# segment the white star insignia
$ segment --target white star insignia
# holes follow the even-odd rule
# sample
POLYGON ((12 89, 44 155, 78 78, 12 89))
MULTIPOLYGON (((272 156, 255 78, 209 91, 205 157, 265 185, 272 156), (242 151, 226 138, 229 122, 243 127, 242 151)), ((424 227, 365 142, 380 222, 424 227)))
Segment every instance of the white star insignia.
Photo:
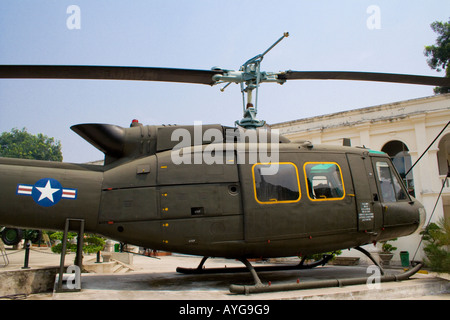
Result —
POLYGON ((47 198, 52 202, 54 202, 53 195, 53 194, 61 189, 57 188, 52 188, 51 185, 50 180, 48 180, 46 186, 44 187, 35 187, 41 192, 41 196, 40 196, 38 201, 40 201, 46 198, 47 198))

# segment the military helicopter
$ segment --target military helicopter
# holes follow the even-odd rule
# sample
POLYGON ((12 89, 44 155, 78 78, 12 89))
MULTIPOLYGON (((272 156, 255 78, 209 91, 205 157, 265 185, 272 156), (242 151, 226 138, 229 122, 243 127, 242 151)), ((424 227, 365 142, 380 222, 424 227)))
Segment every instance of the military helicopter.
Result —
MULTIPOLYGON (((180 272, 209 272, 202 267, 207 257, 222 257, 241 260, 254 277, 255 286, 231 286, 231 292, 260 292, 278 289, 263 284, 248 259, 295 256, 305 257, 311 254, 356 247, 375 261, 362 245, 412 234, 424 223, 425 211, 422 205, 407 192, 388 155, 362 147, 315 145, 308 141, 292 141, 278 134, 257 117, 258 90, 261 83, 268 82, 282 84, 289 80, 350 80, 391 82, 427 85, 450 86, 449 78, 384 73, 327 71, 306 71, 262 72, 259 67, 265 55, 289 34, 285 33, 275 43, 262 53, 245 62, 238 71, 214 67, 210 70, 137 67, 87 66, 0 65, 0 78, 133 80, 178 82, 211 85, 236 83, 240 85, 243 99, 243 118, 232 127, 218 125, 144 125, 133 119, 129 128, 99 123, 72 125, 72 130, 105 154, 104 166, 0 158, 0 225, 33 229, 76 230, 100 234, 119 241, 153 249, 204 256, 197 269, 178 268, 180 272)), ((303 259, 295 268, 308 268, 325 263, 331 257, 327 255, 317 263, 308 266, 303 259)), ((280 287, 279 290, 288 290, 292 287, 280 287)))

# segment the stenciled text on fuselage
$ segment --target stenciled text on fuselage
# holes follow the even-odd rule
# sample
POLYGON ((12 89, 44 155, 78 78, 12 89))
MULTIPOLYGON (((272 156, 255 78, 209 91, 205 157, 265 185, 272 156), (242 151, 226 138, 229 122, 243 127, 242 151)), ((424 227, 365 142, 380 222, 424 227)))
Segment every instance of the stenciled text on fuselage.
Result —
POLYGON ((205 164, 209 165, 216 164, 248 164, 263 163, 268 165, 262 169, 266 175, 276 174, 278 170, 279 154, 279 131, 275 129, 261 128, 257 129, 229 128, 222 131, 216 128, 211 128, 203 130, 201 122, 194 122, 193 138, 191 133, 188 129, 180 128, 174 130, 171 136, 171 141, 180 141, 171 151, 171 157, 172 163, 176 165, 185 164, 205 164))

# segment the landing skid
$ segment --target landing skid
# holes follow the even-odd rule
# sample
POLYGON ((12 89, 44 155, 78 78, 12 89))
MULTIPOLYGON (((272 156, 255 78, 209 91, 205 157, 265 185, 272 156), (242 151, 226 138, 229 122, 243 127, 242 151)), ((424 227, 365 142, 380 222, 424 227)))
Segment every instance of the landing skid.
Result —
MULTIPOLYGON (((229 289, 231 293, 240 294, 260 293, 285 291, 300 290, 319 288, 340 287, 354 285, 367 284, 368 280, 368 277, 355 278, 333 279, 328 280, 310 281, 287 284, 269 284, 267 285, 263 284, 257 276, 255 271, 249 268, 255 281, 255 285, 230 285, 229 289)), ((379 278, 380 282, 386 282, 401 281, 409 279, 409 278, 422 268, 422 263, 418 263, 415 267, 408 271, 398 275, 384 275, 379 278)))
MULTIPOLYGON (((366 284, 368 283, 368 277, 353 278, 335 279, 314 281, 300 282, 288 284, 266 285, 261 282, 255 270, 248 261, 242 261, 251 273, 254 279, 255 285, 230 285, 230 292, 240 294, 258 293, 283 291, 300 290, 318 288, 337 287, 353 285, 366 284)), ((387 282, 407 280, 421 269, 423 263, 418 263, 414 268, 398 275, 386 275, 384 271, 378 263, 368 251, 358 246, 356 249, 368 256, 373 263, 379 268, 381 276, 379 278, 379 282, 387 282)))
MULTIPOLYGON (((184 268, 178 267, 177 272, 189 274, 233 273, 249 271, 253 277, 254 285, 236 285, 232 284, 229 289, 231 293, 240 294, 260 293, 309 289, 347 286, 352 285, 367 284, 369 277, 334 279, 315 281, 298 282, 289 284, 263 284, 256 271, 270 271, 291 270, 310 269, 327 263, 334 255, 324 255, 322 259, 310 264, 304 264, 305 258, 302 259, 298 265, 285 266, 264 266, 254 267, 247 259, 243 258, 239 259, 245 266, 245 268, 234 267, 230 268, 209 268, 207 269, 203 267, 208 257, 203 257, 197 268, 184 268)), ((367 255, 370 259, 380 270, 379 282, 385 282, 400 281, 407 280, 421 269, 423 263, 419 263, 409 270, 397 275, 386 275, 384 271, 371 254, 359 246, 354 248, 367 255)))
POLYGON ((299 264, 293 265, 282 265, 262 266, 254 267, 245 259, 239 259, 243 264, 244 262, 245 267, 217 268, 204 268, 203 266, 206 261, 209 257, 203 257, 199 265, 195 268, 188 268, 178 267, 176 270, 177 272, 187 274, 203 274, 226 273, 234 273, 245 272, 249 271, 249 267, 247 266, 247 262, 251 266, 253 270, 262 272, 267 271, 274 271, 295 270, 310 269, 318 266, 322 266, 326 264, 329 260, 333 258, 333 255, 329 254, 325 254, 322 259, 309 264, 305 264, 306 257, 302 258, 299 264))

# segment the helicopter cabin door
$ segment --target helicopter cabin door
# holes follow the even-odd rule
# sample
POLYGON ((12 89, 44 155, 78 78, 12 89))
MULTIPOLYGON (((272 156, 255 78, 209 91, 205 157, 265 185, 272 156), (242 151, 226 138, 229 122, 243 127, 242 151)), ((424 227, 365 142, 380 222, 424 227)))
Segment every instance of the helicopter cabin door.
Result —
POLYGON ((355 193, 350 172, 348 161, 345 154, 341 152, 332 153, 318 152, 306 152, 299 158, 304 178, 305 185, 303 195, 305 206, 304 214, 306 218, 306 226, 308 234, 313 238, 316 236, 324 236, 347 233, 357 228, 357 220, 355 214, 355 193))
POLYGON ((377 184, 379 188, 380 203, 382 207, 383 217, 383 227, 404 227, 418 222, 417 210, 412 209, 413 202, 410 197, 401 178, 390 159, 383 157, 372 156, 373 165, 377 178, 377 184))
POLYGON ((245 240, 249 241, 290 240, 340 233, 346 230, 355 230, 357 225, 355 210, 355 197, 347 159, 343 153, 334 154, 314 153, 307 152, 301 153, 279 152, 279 162, 274 163, 277 167, 276 174, 270 174, 270 169, 267 163, 261 162, 239 166, 243 191, 245 240))
POLYGON ((375 178, 370 158, 356 154, 347 154, 353 182, 357 207, 358 227, 358 231, 367 232, 371 232, 380 228, 382 224, 382 220, 381 205, 379 201, 378 196, 375 178))

